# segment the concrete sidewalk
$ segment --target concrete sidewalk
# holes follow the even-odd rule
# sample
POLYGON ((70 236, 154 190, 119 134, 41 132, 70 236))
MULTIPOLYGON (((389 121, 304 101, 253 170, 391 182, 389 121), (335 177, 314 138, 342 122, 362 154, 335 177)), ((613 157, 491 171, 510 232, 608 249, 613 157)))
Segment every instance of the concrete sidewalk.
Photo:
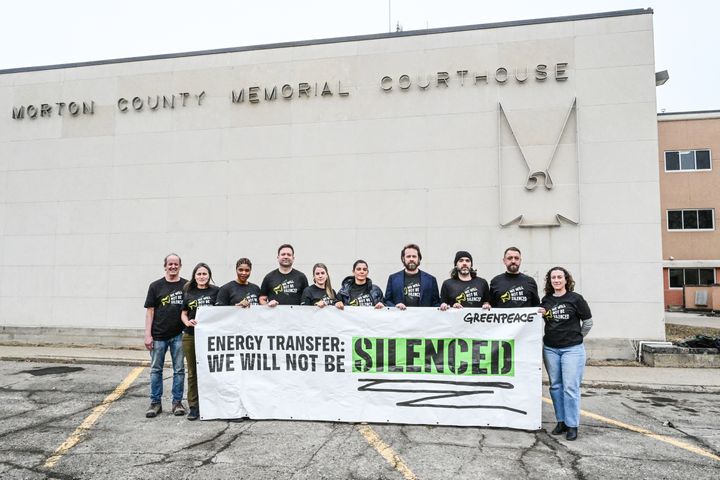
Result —
POLYGON ((700 313, 684 312, 665 312, 665 324, 683 325, 696 327, 711 328, 715 328, 720 329, 720 317, 704 315, 700 313))
MULTIPOLYGON (((720 369, 704 368, 656 368, 639 365, 635 366, 586 366, 583 384, 584 388, 600 388, 708 393, 720 393, 720 369)), ((0 360, 60 363, 142 366, 149 366, 149 353, 143 350, 75 347, 29 346, 10 346, 0 345, 0 360)), ((543 380, 547 382, 546 374, 543 370, 543 380)))

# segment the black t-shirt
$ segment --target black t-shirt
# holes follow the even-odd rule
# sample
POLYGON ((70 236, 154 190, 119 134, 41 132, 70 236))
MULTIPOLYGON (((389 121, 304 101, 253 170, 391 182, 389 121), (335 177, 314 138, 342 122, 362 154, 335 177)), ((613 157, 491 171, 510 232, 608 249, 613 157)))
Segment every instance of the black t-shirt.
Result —
POLYGON ((404 271, 403 303, 408 307, 416 307, 420 306, 420 276, 419 272, 415 274, 409 274, 404 271))
MULTIPOLYGON (((208 285, 208 287, 204 289, 196 288, 188 290, 184 295, 182 310, 187 312, 188 319, 191 320, 196 318, 196 314, 199 307, 215 305, 216 299, 219 291, 219 287, 212 285, 208 285)), ((184 332, 191 335, 194 335, 194 327, 189 327, 185 326, 184 332)))
POLYGON ((314 284, 307 287, 303 292, 301 301, 301 305, 315 305, 322 300, 325 305, 332 305, 337 302, 336 296, 336 292, 332 289, 333 297, 334 298, 330 298, 327 294, 326 290, 317 286, 314 284))
POLYGON ((259 303, 260 290, 258 286, 251 283, 243 284, 239 284, 236 280, 232 280, 221 287, 219 291, 215 305, 222 306, 234 306, 246 299, 252 305, 258 305, 259 303))
POLYGON ((277 269, 265 275, 260 288, 261 296, 268 296, 268 301, 276 300, 283 305, 300 305, 302 293, 308 286, 308 282, 304 273, 294 269, 287 274, 283 274, 277 269))
POLYGON ((491 304, 493 308, 510 308, 533 307, 540 305, 540 299, 538 293, 536 281, 531 277, 521 273, 513 274, 505 272, 493 278, 490 284, 491 304))
POLYGON ((183 301, 183 287, 188 281, 182 278, 175 282, 169 282, 163 277, 151 283, 148 290, 144 308, 154 308, 153 322, 151 328, 151 334, 154 340, 167 340, 176 336, 182 332, 185 327, 180 318, 183 301))
POLYGON ((490 300, 489 286, 486 280, 480 277, 475 277, 468 281, 464 281, 451 278, 443 282, 441 289, 441 302, 451 306, 459 302, 463 307, 481 308, 484 303, 490 300))
POLYGON ((585 299, 579 294, 575 292, 566 292, 563 296, 545 295, 542 300, 541 305, 547 311, 544 316, 545 324, 543 341, 546 346, 557 348, 569 347, 583 343, 583 338, 581 332, 581 321, 591 318, 591 311, 585 299))
POLYGON ((370 284, 366 282, 365 284, 360 285, 353 283, 350 287, 349 292, 349 296, 347 304, 351 306, 374 306, 371 295, 370 296, 371 288, 370 284))

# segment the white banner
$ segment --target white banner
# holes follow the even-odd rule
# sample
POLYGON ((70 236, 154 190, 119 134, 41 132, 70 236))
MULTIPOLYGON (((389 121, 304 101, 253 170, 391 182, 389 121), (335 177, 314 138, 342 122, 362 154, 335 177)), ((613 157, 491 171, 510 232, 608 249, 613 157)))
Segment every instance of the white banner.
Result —
POLYGON ((233 307, 203 307, 199 309, 195 338, 201 417, 205 419, 225 418, 284 419, 505 427, 533 430, 541 428, 541 363, 542 319, 535 308, 515 309, 452 309, 444 312, 433 308, 412 308, 405 310, 349 307, 342 311, 332 307, 270 307, 255 306, 248 309, 233 307))

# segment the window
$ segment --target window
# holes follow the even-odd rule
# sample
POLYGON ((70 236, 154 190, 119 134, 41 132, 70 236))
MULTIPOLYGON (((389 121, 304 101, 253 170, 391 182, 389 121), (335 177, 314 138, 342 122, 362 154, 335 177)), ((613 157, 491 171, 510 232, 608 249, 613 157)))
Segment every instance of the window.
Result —
POLYGON ((665 151, 665 171, 684 171, 707 170, 711 170, 711 161, 710 150, 689 150, 685 151, 665 151))
POLYGON ((667 210, 667 220, 668 230, 714 230, 714 209, 687 209, 685 210, 667 210))
POLYGON ((669 284, 670 288, 681 288, 686 285, 711 285, 715 283, 715 272, 714 268, 669 268, 669 284))

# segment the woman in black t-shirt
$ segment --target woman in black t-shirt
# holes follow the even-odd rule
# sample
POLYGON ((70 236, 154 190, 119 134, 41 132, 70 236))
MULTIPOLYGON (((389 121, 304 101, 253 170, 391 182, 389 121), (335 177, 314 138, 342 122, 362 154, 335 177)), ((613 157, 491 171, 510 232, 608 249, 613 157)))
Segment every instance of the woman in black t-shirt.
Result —
POLYGON ((585 299, 579 294, 573 291, 575 283, 570 273, 564 267, 552 267, 545 276, 545 293, 539 311, 544 316, 545 324, 543 343, 543 357, 550 384, 550 393, 554 407, 557 424, 551 433, 556 436, 566 432, 566 440, 576 440, 578 433, 580 406, 580 386, 583 376, 586 356, 583 340, 592 326, 591 311, 585 299))
POLYGON ((334 304, 336 300, 336 293, 332 288, 331 282, 326 265, 322 263, 318 263, 313 266, 313 284, 305 288, 302 294, 301 305, 314 305, 321 308, 325 306, 334 304))
POLYGON ((368 277, 369 270, 367 262, 363 260, 357 260, 353 266, 353 275, 345 278, 337 295, 337 301, 335 305, 338 309, 343 309, 345 305, 356 306, 371 306, 377 309, 384 308, 383 299, 383 294, 380 288, 372 284, 372 282, 368 277))
POLYGON ((244 308, 259 304, 260 288, 256 285, 249 282, 252 269, 252 264, 250 259, 244 257, 237 260, 236 265, 236 279, 228 282, 221 287, 217 297, 216 306, 236 306, 244 308))
POLYGON ((182 342, 184 354, 188 364, 188 391, 187 395, 189 407, 188 420, 197 420, 199 416, 199 406, 196 361, 194 341, 194 327, 197 323, 195 319, 198 307, 214 305, 220 288, 212 284, 212 276, 210 267, 204 263, 198 263, 193 270, 191 279, 185 286, 183 290, 183 302, 181 318, 186 327, 184 331, 182 342))

